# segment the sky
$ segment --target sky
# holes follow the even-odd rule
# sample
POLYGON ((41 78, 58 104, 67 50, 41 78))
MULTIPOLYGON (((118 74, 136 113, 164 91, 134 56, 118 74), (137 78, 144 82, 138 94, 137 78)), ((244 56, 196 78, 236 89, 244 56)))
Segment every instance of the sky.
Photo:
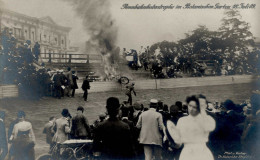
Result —
MULTIPOLYGON (((167 10, 158 9, 154 10, 150 9, 121 9, 124 4, 132 5, 150 5, 171 5, 175 6, 178 5, 185 6, 185 4, 189 3, 197 5, 208 5, 206 4, 214 5, 218 3, 221 5, 231 5, 243 3, 248 4, 256 4, 255 9, 239 9, 243 20, 247 22, 251 25, 251 31, 255 37, 260 37, 260 25, 259 21, 260 9, 260 4, 259 0, 110 0, 110 5, 107 6, 118 29, 118 32, 116 44, 121 48, 134 49, 138 49, 142 46, 149 46, 153 44, 164 40, 171 41, 177 41, 185 37, 185 33, 188 33, 195 29, 200 25, 204 25, 211 30, 217 30, 221 24, 221 20, 223 17, 224 9, 165 9, 167 10)), ((90 37, 88 31, 84 30, 82 20, 76 13, 72 6, 63 0, 2 0, 4 3, 4 7, 13 11, 34 17, 40 17, 49 16, 58 24, 64 26, 71 27, 70 37, 71 45, 84 44, 90 37)), ((96 8, 97 10, 103 8, 96 8)))

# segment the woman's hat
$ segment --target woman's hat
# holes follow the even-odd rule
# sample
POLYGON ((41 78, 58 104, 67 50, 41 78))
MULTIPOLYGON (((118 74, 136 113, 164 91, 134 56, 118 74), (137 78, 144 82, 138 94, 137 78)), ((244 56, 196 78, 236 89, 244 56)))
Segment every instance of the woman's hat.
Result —
POLYGON ((61 113, 63 115, 61 116, 68 117, 70 114, 68 109, 63 109, 61 113))

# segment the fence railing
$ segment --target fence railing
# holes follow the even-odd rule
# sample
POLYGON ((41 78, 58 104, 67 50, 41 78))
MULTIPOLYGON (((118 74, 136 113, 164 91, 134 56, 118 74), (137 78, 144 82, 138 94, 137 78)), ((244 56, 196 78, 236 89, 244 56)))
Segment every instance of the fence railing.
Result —
POLYGON ((41 53, 40 56, 41 54, 40 58, 41 58, 43 62, 54 63, 100 63, 102 62, 102 58, 101 55, 85 54, 76 54, 58 53, 41 53))

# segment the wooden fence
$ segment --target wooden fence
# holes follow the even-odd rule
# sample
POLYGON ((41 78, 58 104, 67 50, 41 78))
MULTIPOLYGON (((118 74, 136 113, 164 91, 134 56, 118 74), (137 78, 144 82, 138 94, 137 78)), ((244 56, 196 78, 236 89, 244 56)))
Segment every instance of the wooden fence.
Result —
POLYGON ((16 85, 0 85, 0 99, 14 97, 18 97, 19 93, 18 88, 16 85))
MULTIPOLYGON (((135 89, 137 90, 152 89, 157 89, 178 88, 185 87, 206 86, 222 85, 233 84, 250 83, 257 79, 253 76, 249 75, 237 75, 233 76, 225 76, 205 77, 201 78, 201 77, 180 78, 172 79, 159 79, 141 80, 132 81, 135 82, 135 89)), ((120 84, 117 82, 112 81, 110 82, 91 82, 90 84, 91 88, 90 88, 89 92, 100 92, 117 91, 121 91, 125 89, 125 86, 120 84)), ((1 86, 0 87, 0 99, 8 97, 17 97, 18 95, 18 90, 17 86, 13 85, 3 85, 1 86)), ((82 89, 78 89, 75 93, 83 93, 82 89)), ((83 85, 82 84, 82 80, 79 80, 78 85, 79 86, 83 85)))
POLYGON ((44 62, 51 63, 100 63, 102 62, 102 58, 101 55, 87 54, 75 54, 57 53, 41 53, 40 59, 44 62))

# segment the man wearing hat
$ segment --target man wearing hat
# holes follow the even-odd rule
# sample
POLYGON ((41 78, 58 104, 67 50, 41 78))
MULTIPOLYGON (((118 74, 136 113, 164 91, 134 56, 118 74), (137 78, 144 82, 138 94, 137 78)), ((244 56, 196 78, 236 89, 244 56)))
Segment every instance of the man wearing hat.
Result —
POLYGON ((120 104, 118 98, 112 97, 111 97, 107 99, 106 107, 109 118, 103 122, 100 123, 94 131, 93 140, 93 148, 94 152, 96 152, 100 151, 102 155, 102 158, 107 159, 123 159, 132 158, 134 154, 132 138, 129 125, 118 119, 118 115, 120 107, 120 104))
POLYGON ((145 157, 146 160, 151 160, 155 155, 155 159, 162 159, 161 155, 162 141, 163 141, 162 137, 162 133, 165 132, 165 127, 164 127, 162 115, 160 113, 156 112, 156 108, 158 107, 158 100, 154 99, 150 99, 150 109, 147 111, 143 112, 140 116, 136 126, 137 128, 141 129, 141 130, 139 138, 140 143, 144 145, 144 149, 145 157))

